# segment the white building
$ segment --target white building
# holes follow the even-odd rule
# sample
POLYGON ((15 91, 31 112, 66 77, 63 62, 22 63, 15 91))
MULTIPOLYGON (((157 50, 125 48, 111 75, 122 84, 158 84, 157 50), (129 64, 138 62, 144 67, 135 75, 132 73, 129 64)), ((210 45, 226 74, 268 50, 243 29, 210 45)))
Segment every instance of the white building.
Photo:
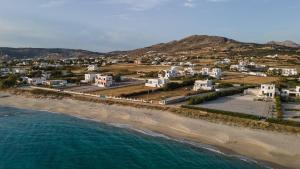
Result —
POLYGON ((210 68, 205 68, 207 67, 203 68, 202 69, 201 71, 202 75, 206 75, 205 76, 210 74, 210 68))
POLYGON ((222 75, 222 70, 219 68, 213 68, 211 72, 209 74, 210 76, 216 78, 216 79, 220 79, 220 78, 222 75))
POLYGON ((46 80, 48 81, 44 81, 43 84, 46 85, 54 87, 59 87, 66 86, 67 85, 67 81, 65 80, 46 80))
POLYGON ((199 80, 195 81, 195 83, 193 89, 194 91, 203 90, 213 90, 214 88, 212 80, 199 80))
POLYGON ((219 61, 217 61, 216 60, 215 65, 229 65, 231 62, 231 60, 227 58, 224 59, 219 61))
POLYGON ((100 75, 97 74, 95 80, 95 85, 99 87, 111 87, 113 84, 113 80, 112 76, 100 75))
POLYGON ((29 71, 27 69, 23 68, 13 68, 12 71, 14 74, 25 74, 29 71))
POLYGON ((93 73, 87 73, 89 74, 85 74, 85 80, 83 80, 80 82, 87 83, 91 83, 95 82, 95 77, 96 79, 97 74, 93 73))
POLYGON ((282 71, 282 76, 294 76, 298 75, 298 72, 296 68, 283 68, 282 71))
POLYGON ((202 68, 201 73, 202 75, 207 76, 213 77, 219 79, 222 75, 222 70, 219 68, 212 68, 214 69, 206 68, 202 68))
POLYGON ((172 66, 170 70, 165 70, 164 69, 163 74, 159 74, 159 78, 163 78, 168 79, 174 77, 178 77, 180 73, 179 74, 178 67, 174 66, 172 66))
POLYGON ((145 86, 149 87, 153 87, 158 88, 163 87, 168 83, 168 79, 162 78, 159 78, 155 79, 148 79, 146 83, 145 82, 145 86))
POLYGON ((282 76, 286 76, 286 77, 290 76, 294 76, 298 75, 298 72, 296 68, 269 68, 268 71, 271 72, 277 72, 281 73, 282 76))
POLYGON ((296 86, 296 88, 294 89, 283 89, 281 92, 281 96, 286 97, 300 97, 300 86, 296 86))
POLYGON ((194 76, 196 73, 192 67, 187 67, 189 68, 184 68, 183 75, 185 76, 186 75, 190 76, 194 76))
POLYGON ((99 69, 97 65, 90 65, 87 67, 88 71, 97 71, 99 69))
POLYGON ((40 78, 30 78, 26 77, 25 80, 28 84, 33 85, 42 85, 43 83, 46 79, 42 77, 40 78))
POLYGON ((276 89, 275 84, 262 84, 259 92, 259 97, 261 97, 274 98, 275 97, 276 89))

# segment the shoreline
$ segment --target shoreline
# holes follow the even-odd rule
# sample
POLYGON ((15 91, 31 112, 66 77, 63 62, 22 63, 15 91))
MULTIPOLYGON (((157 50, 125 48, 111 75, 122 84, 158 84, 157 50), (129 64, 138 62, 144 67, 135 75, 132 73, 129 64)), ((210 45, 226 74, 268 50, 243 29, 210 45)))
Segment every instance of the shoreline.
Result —
POLYGON ((210 145, 227 154, 240 155, 250 159, 253 159, 261 164, 276 168, 300 168, 300 136, 296 134, 288 134, 230 126, 222 124, 218 124, 197 119, 193 119, 176 115, 165 111, 153 110, 140 108, 128 107, 117 105, 107 105, 99 103, 94 103, 68 99, 57 100, 53 99, 39 99, 9 94, 10 97, 0 97, 0 105, 26 109, 48 111, 46 112, 60 113, 98 122, 102 122, 108 124, 121 124, 128 125, 134 129, 143 131, 148 130, 152 132, 162 134, 175 140, 182 140, 188 142, 193 142, 206 145, 210 145))

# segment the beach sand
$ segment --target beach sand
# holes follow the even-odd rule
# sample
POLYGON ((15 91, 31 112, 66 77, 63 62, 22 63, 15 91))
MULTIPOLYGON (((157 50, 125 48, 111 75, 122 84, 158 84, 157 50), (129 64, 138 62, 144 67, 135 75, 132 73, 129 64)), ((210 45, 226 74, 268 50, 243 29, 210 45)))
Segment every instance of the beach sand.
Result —
POLYGON ((41 110, 66 114, 78 117, 106 123, 112 123, 125 124, 140 130, 148 130, 164 134, 173 138, 196 142, 196 143, 207 144, 232 152, 257 160, 264 162, 270 165, 276 164, 274 168, 300 168, 300 135, 293 134, 289 134, 267 131, 236 127, 213 123, 201 120, 188 118, 176 115, 168 112, 155 110, 141 109, 116 105, 108 105, 97 103, 85 102, 69 99, 56 100, 52 99, 40 99, 11 95, 8 97, 0 97, 0 106, 10 106, 25 109, 41 110))

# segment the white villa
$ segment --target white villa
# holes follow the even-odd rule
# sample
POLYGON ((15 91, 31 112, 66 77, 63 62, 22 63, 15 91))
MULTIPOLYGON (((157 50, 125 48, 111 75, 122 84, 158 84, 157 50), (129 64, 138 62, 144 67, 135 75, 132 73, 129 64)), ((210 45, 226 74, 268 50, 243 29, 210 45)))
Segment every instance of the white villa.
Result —
POLYGON ((222 75, 222 70, 219 68, 213 68, 211 71, 210 68, 202 68, 202 72, 201 70, 202 75, 206 75, 219 79, 222 75))
POLYGON ((162 78, 158 78, 156 79, 148 79, 146 83, 145 82, 145 86, 149 87, 153 87, 158 88, 166 86, 164 85, 168 83, 168 79, 162 78))
POLYGON ((207 67, 201 69, 203 70, 201 71, 202 75, 209 75, 210 71, 210 68, 205 68, 207 67))
POLYGON ((285 68, 283 69, 282 70, 282 76, 294 76, 298 75, 298 72, 296 68, 285 68))
POLYGON ((162 70, 165 72, 163 74, 159 74, 159 78, 163 78, 168 79, 174 77, 178 77, 179 75, 178 67, 174 66, 172 66, 170 70, 162 70))
POLYGON ((48 81, 44 81, 43 84, 46 85, 54 87, 61 87, 67 85, 67 81, 65 80, 46 80, 48 81))
POLYGON ((231 71, 248 72, 250 70, 244 65, 238 64, 240 65, 231 65, 230 68, 231 71))
POLYGON ((222 70, 219 68, 213 68, 211 72, 210 71, 210 76, 218 79, 222 76, 222 70))
POLYGON ((189 68, 184 68, 184 70, 182 74, 183 76, 187 75, 190 76, 194 76, 196 74, 196 70, 195 72, 194 69, 191 67, 187 67, 189 68))
POLYGON ((275 84, 262 84, 258 95, 260 97, 274 98, 276 93, 276 89, 275 84))
POLYGON ((214 89, 213 83, 212 80, 199 80, 195 81, 195 83, 193 89, 194 91, 203 90, 210 90, 214 89))
POLYGON ((33 85, 42 85, 43 83, 46 79, 42 77, 40 78, 30 78, 26 77, 25 80, 28 84, 33 85))
POLYGON ((88 71, 97 71, 99 69, 97 65, 90 65, 87 67, 88 71))
POLYGON ((95 80, 95 85, 99 87, 109 87, 113 85, 113 80, 112 76, 109 76, 97 74, 95 80))
POLYGON ((296 86, 296 88, 294 89, 289 89, 291 90, 287 89, 283 89, 281 92, 281 96, 286 97, 300 97, 300 86, 296 86))
POLYGON ((80 82, 87 83, 91 83, 95 82, 95 77, 96 79, 97 74, 93 73, 87 73, 89 74, 85 74, 85 80, 83 80, 80 82))
POLYGON ((281 75, 286 77, 290 76, 294 76, 298 75, 298 72, 296 68, 269 68, 268 71, 281 71, 281 75))

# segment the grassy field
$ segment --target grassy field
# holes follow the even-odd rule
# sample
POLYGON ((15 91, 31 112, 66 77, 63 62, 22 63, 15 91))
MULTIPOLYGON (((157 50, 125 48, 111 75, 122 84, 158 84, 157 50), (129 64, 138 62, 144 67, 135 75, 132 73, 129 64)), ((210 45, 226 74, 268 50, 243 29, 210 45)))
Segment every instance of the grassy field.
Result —
POLYGON ((249 84, 255 84, 270 83, 278 81, 280 79, 277 77, 264 77, 250 76, 239 73, 231 72, 226 72, 224 75, 224 79, 219 82, 228 83, 237 83, 244 84, 242 83, 249 84))
POLYGON ((140 91, 151 90, 155 88, 146 87, 145 85, 136 85, 134 86, 123 87, 117 88, 104 90, 100 91, 92 92, 92 94, 102 95, 113 96, 120 96, 122 94, 128 94, 134 92, 138 92, 140 91))

